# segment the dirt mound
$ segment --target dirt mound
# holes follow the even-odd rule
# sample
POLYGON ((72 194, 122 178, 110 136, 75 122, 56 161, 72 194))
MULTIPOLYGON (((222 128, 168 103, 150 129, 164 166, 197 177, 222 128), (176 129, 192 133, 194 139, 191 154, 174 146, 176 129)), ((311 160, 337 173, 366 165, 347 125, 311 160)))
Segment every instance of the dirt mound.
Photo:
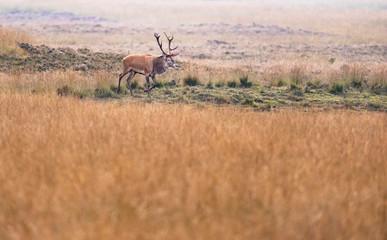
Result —
POLYGON ((40 71, 61 70, 72 69, 77 71, 100 70, 107 70, 111 71, 120 69, 121 65, 121 60, 126 56, 121 54, 111 53, 94 52, 86 48, 82 48, 75 50, 71 48, 54 48, 44 45, 37 46, 27 43, 20 43, 19 47, 27 52, 27 57, 23 58, 22 57, 1 55, 0 58, 0 71, 18 70, 31 71, 40 71))

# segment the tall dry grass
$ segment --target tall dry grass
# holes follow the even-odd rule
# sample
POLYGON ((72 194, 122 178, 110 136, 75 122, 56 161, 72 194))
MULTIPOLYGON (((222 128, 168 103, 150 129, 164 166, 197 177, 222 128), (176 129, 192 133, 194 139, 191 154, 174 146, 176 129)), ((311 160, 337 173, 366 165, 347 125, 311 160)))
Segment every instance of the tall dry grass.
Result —
MULTIPOLYGON (((192 76, 197 78, 201 84, 221 82, 235 81, 239 82, 239 78, 247 76, 250 81, 258 85, 265 86, 288 86, 293 82, 305 86, 309 83, 313 82, 317 82, 321 85, 329 85, 336 82, 344 81, 350 84, 357 82, 361 83, 363 87, 387 89, 387 63, 378 63, 366 64, 357 62, 337 64, 312 64, 300 62, 296 62, 282 61, 275 64, 270 64, 257 68, 225 67, 212 66, 188 62, 181 63, 182 68, 177 70, 168 70, 165 74, 157 76, 157 80, 163 82, 175 81, 179 85, 183 85, 183 79, 188 76, 192 76)), ((22 92, 51 93, 64 86, 67 85, 77 90, 83 91, 92 88, 98 88, 102 87, 107 88, 118 85, 118 78, 119 72, 100 71, 80 72, 70 70, 64 71, 41 72, 30 72, 16 71, 10 74, 0 73, 0 92, 22 92)), ((146 83, 143 75, 136 75, 134 79, 142 85, 146 83)))
POLYGON ((19 55, 24 54, 23 50, 19 48, 18 43, 27 42, 33 42, 34 40, 27 32, 10 28, 4 27, 0 24, 0 55, 15 55, 15 54, 19 55))
POLYGON ((387 119, 385 114, 358 112, 312 112, 286 111, 261 113, 230 108, 198 107, 180 105, 134 104, 123 101, 102 102, 59 97, 55 94, 35 94, 2 92, 0 99, 0 239, 272 239, 383 239, 386 234, 386 128, 387 119))
POLYGON ((298 62, 283 61, 263 67, 257 71, 258 78, 261 83, 276 86, 278 85, 279 81, 285 82, 287 84, 294 82, 305 85, 309 82, 318 81, 322 84, 330 84, 339 81, 344 81, 349 83, 356 82, 361 82, 365 85, 372 86, 387 86, 387 64, 383 63, 372 63, 368 64, 357 62, 349 62, 338 64, 318 64, 298 62))
POLYGON ((66 71, 57 70, 59 71, 36 72, 34 73, 19 71, 10 74, 0 73, 0 83, 1 85, 0 92, 25 93, 51 94, 56 92, 59 87, 68 86, 76 90, 84 91, 96 88, 108 88, 112 85, 118 85, 118 73, 103 71, 82 72, 70 70, 66 71))

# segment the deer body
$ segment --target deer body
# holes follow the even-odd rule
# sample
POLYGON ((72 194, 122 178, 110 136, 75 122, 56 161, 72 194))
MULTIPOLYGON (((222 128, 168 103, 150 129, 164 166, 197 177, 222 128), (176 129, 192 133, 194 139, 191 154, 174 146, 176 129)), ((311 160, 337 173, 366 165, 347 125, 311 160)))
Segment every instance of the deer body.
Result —
POLYGON ((126 72, 133 71, 140 74, 147 75, 154 73, 160 74, 164 72, 166 72, 165 71, 167 67, 164 60, 161 55, 160 57, 149 55, 129 55, 122 60, 123 62, 123 70, 124 74, 126 72))
POLYGON ((166 35, 169 42, 169 53, 165 53, 163 49, 162 50, 162 45, 159 41, 159 35, 155 33, 156 38, 160 48, 163 54, 160 56, 153 56, 148 54, 144 55, 129 55, 122 60, 123 64, 123 72, 119 75, 118 92, 120 91, 120 86, 121 80, 126 74, 131 73, 127 79, 127 86, 130 90, 131 96, 133 96, 131 85, 131 80, 136 74, 140 74, 145 75, 147 83, 147 87, 148 97, 150 97, 150 92, 156 85, 156 74, 161 74, 165 72, 167 68, 171 67, 175 68, 180 67, 175 62, 173 57, 179 54, 174 54, 170 52, 178 47, 176 47, 173 49, 170 48, 170 44, 174 37, 170 38, 166 35), (149 77, 151 77, 154 83, 152 87, 150 87, 149 77))

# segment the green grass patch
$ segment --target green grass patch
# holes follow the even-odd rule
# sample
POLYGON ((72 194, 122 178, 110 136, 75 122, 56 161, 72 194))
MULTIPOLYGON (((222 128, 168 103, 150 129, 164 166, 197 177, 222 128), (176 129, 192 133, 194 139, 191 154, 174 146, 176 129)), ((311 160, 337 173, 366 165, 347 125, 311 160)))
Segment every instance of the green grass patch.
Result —
POLYGON ((230 88, 236 88, 237 86, 237 82, 234 80, 232 81, 227 82, 227 86, 230 88))
POLYGON ((252 99, 246 98, 243 103, 243 105, 253 105, 254 103, 254 101, 252 99))
POLYGON ((215 87, 220 88, 220 87, 224 87, 225 86, 225 82, 221 81, 219 81, 215 83, 215 87))
POLYGON ((347 89, 348 91, 348 84, 344 81, 336 81, 338 82, 333 82, 330 86, 330 93, 338 95, 339 94, 343 94, 347 89))
POLYGON ((278 87, 281 87, 288 86, 288 82, 284 79, 282 79, 282 78, 278 80, 275 85, 278 87))
POLYGON ((371 92, 378 95, 387 95, 387 83, 383 84, 377 83, 370 85, 370 92, 371 92))
POLYGON ((206 86, 207 89, 213 89, 214 87, 212 82, 210 81, 209 81, 206 86))
POLYGON ((238 80, 240 80, 240 86, 244 88, 250 88, 252 86, 252 82, 249 82, 248 80, 248 76, 243 76, 245 77, 242 77, 238 80))
POLYGON ((363 88, 364 86, 364 82, 362 78, 355 77, 357 78, 353 78, 352 77, 351 82, 352 87, 359 89, 363 88))
MULTIPOLYGON (((154 89, 151 93, 151 101, 156 101, 172 103, 178 102, 190 104, 201 104, 205 103, 223 105, 230 105, 248 107, 263 111, 268 111, 277 108, 284 108, 288 107, 297 108, 338 108, 358 110, 363 109, 374 111, 387 111, 387 105, 386 96, 372 93, 369 88, 365 88, 364 91, 359 91, 355 88, 351 87, 350 83, 343 81, 334 82, 328 87, 308 92, 304 91, 308 86, 304 87, 294 82, 287 88, 276 88, 265 86, 257 88, 253 87, 249 88, 210 88, 211 84, 195 86, 178 86, 171 88, 154 89)), ((68 96, 82 98, 86 97, 98 99, 132 98, 125 87, 120 94, 116 94, 116 86, 99 86, 98 88, 82 89, 75 88, 70 85, 65 85, 57 90, 57 94, 61 96, 68 96)), ((135 99, 148 102, 149 100, 147 94, 142 91, 134 92, 135 99)))
POLYGON ((200 83, 197 77, 192 76, 189 76, 185 77, 183 81, 185 87, 186 86, 196 86, 200 84, 200 83))
POLYGON ((94 92, 94 97, 97 98, 118 98, 117 94, 114 92, 109 88, 96 88, 94 92))
POLYGON ((132 81, 131 83, 131 87, 132 89, 136 89, 140 86, 139 85, 138 81, 132 81))
POLYGON ((304 91, 301 85, 296 81, 292 81, 290 87, 291 92, 296 96, 303 96, 304 92, 304 91))

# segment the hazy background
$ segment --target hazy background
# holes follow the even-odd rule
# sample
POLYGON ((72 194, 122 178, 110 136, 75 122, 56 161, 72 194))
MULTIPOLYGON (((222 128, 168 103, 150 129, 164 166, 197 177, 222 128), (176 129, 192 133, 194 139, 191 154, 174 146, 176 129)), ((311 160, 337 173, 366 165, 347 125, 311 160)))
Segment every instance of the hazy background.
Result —
MULTIPOLYGON (((96 15, 112 19, 132 22, 125 22, 131 24, 145 23, 152 24, 159 23, 172 25, 190 22, 229 22, 250 23, 253 21, 261 21, 264 23, 270 20, 273 24, 281 22, 275 19, 281 16, 281 19, 286 19, 295 18, 290 24, 299 19, 309 20, 313 19, 314 24, 317 19, 319 19, 327 24, 331 22, 324 16, 324 12, 331 11, 341 13, 341 15, 346 15, 347 11, 360 10, 358 17, 361 18, 365 15, 369 14, 371 10, 381 10, 380 15, 374 16, 382 18, 382 12, 387 11, 387 2, 379 0, 364 1, 358 0, 332 1, 334 0, 316 1, 297 0, 293 1, 280 0, 270 1, 265 0, 237 1, 174 0, 160 1, 149 1, 151 0, 137 1, 107 0, 61 1, 37 0, 22 0, 8 1, 0 0, 0 10, 4 11, 16 9, 40 10, 67 11, 87 15, 96 15), (318 10, 320 14, 311 15, 310 10, 318 10)), ((378 23, 386 26, 385 20, 378 23)), ((300 25, 310 25, 311 23, 305 22, 300 25)), ((342 24, 339 21, 335 24, 342 24)), ((334 16, 331 20, 335 20, 334 16)))
POLYGON ((386 61, 387 51, 387 2, 378 0, 364 1, 357 0, 337 1, 307 1, 303 0, 289 1, 280 0, 274 1, 170 1, 127 1, 117 0, 51 1, 47 0, 31 1, 24 0, 8 1, 1 0, 0 9, 0 22, 5 26, 25 31, 34 38, 34 44, 45 44, 54 47, 68 47, 73 48, 86 47, 96 51, 113 52, 122 54, 145 53, 156 55, 160 53, 153 36, 154 32, 167 32, 175 35, 174 41, 182 52, 178 57, 179 61, 193 61, 206 66, 210 65, 218 67, 247 68, 255 72, 265 66, 289 61, 331 67, 329 60, 334 58, 336 63, 360 62, 365 63, 382 63, 386 61))

